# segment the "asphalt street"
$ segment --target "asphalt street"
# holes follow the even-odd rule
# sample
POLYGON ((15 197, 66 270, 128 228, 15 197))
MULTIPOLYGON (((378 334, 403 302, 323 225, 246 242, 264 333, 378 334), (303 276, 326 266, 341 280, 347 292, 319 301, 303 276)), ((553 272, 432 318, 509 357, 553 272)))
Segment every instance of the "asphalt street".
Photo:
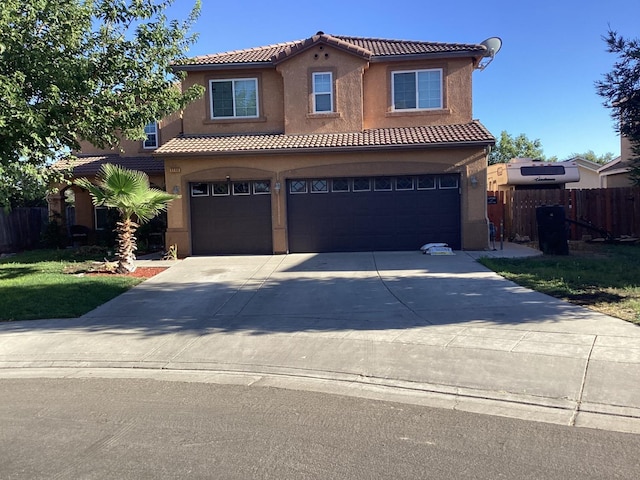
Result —
POLYGON ((570 427, 428 407, 284 389, 150 380, 148 379, 3 379, 0 384, 0 476, 4 479, 114 479, 203 478, 228 479, 499 479, 637 479, 640 475, 640 439, 638 435, 570 427))

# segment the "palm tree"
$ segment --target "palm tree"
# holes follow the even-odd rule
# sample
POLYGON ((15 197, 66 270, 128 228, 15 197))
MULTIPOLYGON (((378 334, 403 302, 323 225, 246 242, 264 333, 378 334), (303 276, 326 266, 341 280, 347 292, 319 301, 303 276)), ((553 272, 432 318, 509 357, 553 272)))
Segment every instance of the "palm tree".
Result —
POLYGON ((137 249, 135 233, 140 224, 146 223, 167 208, 169 202, 178 197, 161 190, 150 187, 148 176, 143 172, 128 169, 112 164, 104 164, 97 175, 95 184, 85 178, 76 179, 75 184, 89 191, 94 205, 117 209, 120 215, 120 220, 117 224, 116 230, 117 236, 117 255, 118 265, 115 272, 127 274, 135 271, 135 250, 137 249))

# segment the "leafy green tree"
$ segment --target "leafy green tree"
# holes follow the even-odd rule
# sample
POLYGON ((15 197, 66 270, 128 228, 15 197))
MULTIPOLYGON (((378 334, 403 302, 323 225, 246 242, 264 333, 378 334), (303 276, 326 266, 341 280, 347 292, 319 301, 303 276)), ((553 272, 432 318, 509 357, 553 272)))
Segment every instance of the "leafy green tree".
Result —
POLYGON ((597 155, 593 150, 589 150, 584 153, 574 153, 568 158, 573 158, 578 157, 600 164, 605 164, 609 162, 615 158, 614 153, 608 152, 602 155, 597 155))
POLYGON ((19 162, 13 162, 5 165, 0 164, 0 207, 6 210, 19 207, 46 206, 46 198, 49 180, 46 171, 36 166, 19 162))
MULTIPOLYGON (((499 138, 496 143, 489 156, 489 164, 506 163, 513 158, 521 157, 545 160, 540 139, 529 140, 524 133, 514 137, 505 131, 502 131, 499 138)), ((554 161, 555 157, 547 160, 554 161)))
POLYGON ((626 39, 613 30, 609 30, 607 34, 603 39, 607 45, 607 51, 616 55, 617 59, 613 66, 613 70, 605 75, 603 80, 596 82, 596 90, 599 95, 604 98, 604 106, 610 109, 618 132, 629 139, 633 156, 631 164, 631 176, 633 183, 640 186, 640 39, 626 39))
POLYGON ((0 8, 0 165, 26 164, 43 166, 79 148, 78 140, 86 140, 101 148, 117 146, 121 136, 134 140, 145 138, 144 127, 150 121, 162 118, 180 109, 203 93, 202 87, 194 86, 183 92, 176 86, 185 73, 172 71, 171 65, 182 61, 196 37, 189 32, 200 10, 200 0, 196 0, 195 6, 187 19, 180 22, 167 19, 165 11, 175 0, 2 0, 0 8))
POLYGON ((95 184, 85 178, 76 179, 75 183, 90 192, 94 206, 103 206, 116 209, 119 213, 120 219, 116 226, 117 242, 117 253, 118 265, 116 269, 118 273, 130 273, 135 271, 136 230, 142 224, 147 223, 167 208, 168 204, 178 196, 150 187, 148 176, 143 172, 127 169, 113 164, 104 164, 98 173, 95 184))

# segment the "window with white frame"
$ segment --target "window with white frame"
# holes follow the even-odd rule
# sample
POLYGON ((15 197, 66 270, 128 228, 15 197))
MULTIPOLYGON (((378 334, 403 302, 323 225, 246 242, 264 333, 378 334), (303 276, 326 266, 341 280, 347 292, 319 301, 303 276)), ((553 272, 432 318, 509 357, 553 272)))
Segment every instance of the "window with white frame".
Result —
POLYGON ((417 186, 418 190, 432 190, 436 188, 435 177, 433 176, 420 176, 417 180, 417 186))
POLYGON ((146 137, 143 143, 143 149, 154 149, 158 148, 158 131, 157 124, 155 121, 149 123, 145 126, 144 130, 146 137))
POLYGON ((374 180, 374 190, 377 191, 391 191, 392 189, 392 185, 390 177, 376 177, 374 180))
POLYGON ((350 183, 348 179, 340 178, 342 179, 333 179, 332 182, 332 191, 335 192, 349 192, 349 187, 350 183))
POLYGON ((226 118, 254 118, 258 117, 258 82, 256 78, 244 78, 240 79, 210 80, 211 119, 226 118))
POLYGON ((292 194, 296 194, 307 193, 307 184, 306 180, 291 180, 290 185, 290 193, 292 194))
POLYGON ((333 112, 333 76, 331 72, 314 72, 312 75, 313 101, 313 113, 329 113, 333 112))
POLYGON ((370 178, 354 178, 353 181, 353 191, 355 192, 359 192, 370 191, 371 189, 370 182, 370 178))
POLYGON ((430 70, 402 71, 392 72, 392 96, 393 110, 418 110, 439 109, 443 108, 442 77, 442 69, 432 69, 430 70))
POLYGON ((193 183, 190 185, 191 195, 193 197, 209 196, 209 184, 207 183, 193 183))
POLYGON ((229 183, 227 182, 215 182, 211 184, 211 194, 214 196, 228 196, 230 193, 229 183))
POLYGON ((329 190, 328 186, 329 184, 328 180, 324 179, 315 179, 311 180, 311 192, 314 193, 327 193, 329 190))
POLYGON ((254 194, 258 195, 261 194, 269 194, 270 192, 270 181, 268 180, 264 180, 262 181, 257 181, 253 182, 253 188, 254 194))
POLYGON ((233 182, 233 190, 232 188, 233 195, 250 195, 250 182, 233 182))

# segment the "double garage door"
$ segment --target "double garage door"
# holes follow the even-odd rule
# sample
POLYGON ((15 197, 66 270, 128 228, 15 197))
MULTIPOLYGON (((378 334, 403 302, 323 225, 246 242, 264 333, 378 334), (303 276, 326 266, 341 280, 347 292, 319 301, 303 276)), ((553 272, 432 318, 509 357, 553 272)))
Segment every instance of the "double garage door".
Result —
POLYGON ((456 249, 460 249, 460 200, 458 175, 424 176, 371 177, 294 180, 288 181, 287 196, 289 246, 290 252, 372 251, 395 250, 418 250, 421 245, 430 242, 444 242, 456 249))
MULTIPOLYGON (((421 245, 431 242, 444 242, 455 249, 461 249, 461 226, 459 177, 455 175, 423 175, 419 176, 403 176, 299 179, 288 180, 286 185, 288 241, 289 251, 293 253, 401 250, 418 250, 421 245)), ((271 191, 269 181, 191 184, 192 249, 194 254, 259 254, 272 253, 271 191)))

